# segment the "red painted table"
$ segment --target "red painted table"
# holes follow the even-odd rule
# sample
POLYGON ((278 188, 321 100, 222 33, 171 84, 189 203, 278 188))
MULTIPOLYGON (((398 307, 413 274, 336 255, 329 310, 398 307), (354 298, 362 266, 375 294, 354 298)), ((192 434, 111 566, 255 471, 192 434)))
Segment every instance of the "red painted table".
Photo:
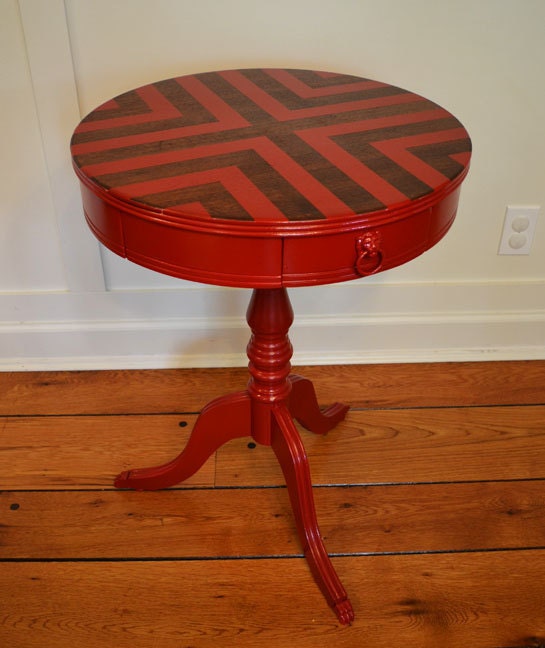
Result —
POLYGON ((158 272, 200 282, 254 289, 246 317, 252 333, 248 348, 250 380, 246 391, 215 399, 203 409, 183 453, 166 465, 124 472, 114 481, 118 488, 159 489, 187 480, 225 441, 249 435, 259 443, 271 446, 282 467, 304 551, 317 584, 343 624, 353 621, 353 609, 324 547, 317 524, 307 457, 292 418, 314 433, 323 434, 343 419, 349 407, 339 404, 320 411, 311 381, 290 374, 291 345, 287 333, 294 318, 286 288, 330 283, 359 278, 402 264, 424 252, 443 237, 455 218, 460 186, 468 170, 471 146, 467 133, 455 117, 426 98, 387 84, 352 76, 307 70, 251 69, 196 74, 162 81, 122 94, 94 110, 77 126, 71 145, 75 171, 80 179, 86 220, 97 238, 113 252, 158 272))

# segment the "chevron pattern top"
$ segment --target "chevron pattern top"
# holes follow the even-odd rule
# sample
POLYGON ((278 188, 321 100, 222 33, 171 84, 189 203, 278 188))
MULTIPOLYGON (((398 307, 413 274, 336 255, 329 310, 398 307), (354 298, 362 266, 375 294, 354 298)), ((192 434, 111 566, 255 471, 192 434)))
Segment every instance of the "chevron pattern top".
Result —
POLYGON ((78 126, 70 143, 76 172, 98 191, 134 205, 158 210, 173 218, 259 222, 271 224, 307 221, 336 221, 399 208, 460 182, 466 174, 472 147, 467 132, 456 118, 440 106, 420 96, 388 84, 349 75, 297 69, 244 69, 197 74, 160 81, 123 94, 93 110, 78 126))

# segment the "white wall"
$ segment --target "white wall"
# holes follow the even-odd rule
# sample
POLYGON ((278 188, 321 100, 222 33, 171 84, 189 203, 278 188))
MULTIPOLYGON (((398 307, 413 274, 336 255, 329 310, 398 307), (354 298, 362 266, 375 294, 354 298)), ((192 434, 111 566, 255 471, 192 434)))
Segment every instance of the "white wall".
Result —
POLYGON ((421 258, 369 279, 332 286, 291 291, 297 317, 292 336, 298 363, 545 357, 545 214, 541 216, 530 256, 497 256, 497 250, 506 204, 545 204, 545 82, 545 45, 542 38, 545 4, 542 0, 303 0, 64 0, 0 0, 1 129, 2 133, 0 227, 0 365, 3 369, 221 365, 244 364, 246 291, 206 287, 164 277, 135 266, 100 248, 83 223, 77 183, 70 167, 68 140, 79 119, 101 102, 132 87, 174 75, 228 67, 283 66, 337 70, 386 81, 420 93, 440 103, 461 119, 473 138, 474 150, 471 172, 463 186, 458 219, 446 238, 421 258))
POLYGON ((1 225, 2 245, 0 259, 0 291, 52 290, 65 288, 54 209, 49 188, 48 173, 41 140, 41 135, 25 48, 24 34, 21 27, 16 3, 3 1, 0 22, 0 77, 2 81, 2 99, 0 103, 0 122, 2 126, 2 155, 0 176, 2 180, 1 205, 2 212, 1 225))

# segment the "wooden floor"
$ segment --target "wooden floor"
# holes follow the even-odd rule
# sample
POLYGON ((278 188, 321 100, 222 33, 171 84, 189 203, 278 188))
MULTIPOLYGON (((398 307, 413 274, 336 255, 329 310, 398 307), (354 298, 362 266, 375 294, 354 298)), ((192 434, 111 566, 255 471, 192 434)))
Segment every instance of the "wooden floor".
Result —
POLYGON ((323 405, 342 399, 353 406, 345 421, 325 437, 302 434, 311 464, 320 528, 336 568, 353 602, 357 618, 351 627, 340 627, 315 585, 301 552, 281 474, 270 449, 239 440, 226 445, 183 487, 157 492, 114 491, 111 480, 119 470, 170 460, 185 443, 200 408, 211 398, 246 386, 246 370, 206 370, 0 374, 0 646, 16 648, 175 648, 244 647, 290 648, 324 646, 368 648, 545 648, 545 362, 532 362, 310 367, 297 370, 313 380, 323 405))

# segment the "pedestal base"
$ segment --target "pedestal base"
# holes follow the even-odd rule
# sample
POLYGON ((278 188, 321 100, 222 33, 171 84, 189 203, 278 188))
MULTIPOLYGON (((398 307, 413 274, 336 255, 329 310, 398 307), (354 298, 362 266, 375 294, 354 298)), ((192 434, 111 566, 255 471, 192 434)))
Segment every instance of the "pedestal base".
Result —
POLYGON ((206 460, 224 444, 234 438, 251 437, 260 444, 271 446, 283 471, 301 543, 312 573, 325 598, 343 624, 350 624, 354 618, 352 606, 325 549, 317 523, 308 459, 301 439, 291 417, 297 419, 303 427, 317 434, 325 434, 345 417, 349 407, 337 403, 321 412, 312 383, 307 379, 294 375, 288 375, 291 352, 287 332, 292 320, 291 308, 285 289, 255 290, 248 312, 248 321, 254 333, 248 347, 251 379, 247 390, 213 400, 200 413, 185 449, 175 459, 161 466, 125 471, 116 478, 115 487, 142 490, 152 490, 166 488, 182 482, 199 470, 206 460))

